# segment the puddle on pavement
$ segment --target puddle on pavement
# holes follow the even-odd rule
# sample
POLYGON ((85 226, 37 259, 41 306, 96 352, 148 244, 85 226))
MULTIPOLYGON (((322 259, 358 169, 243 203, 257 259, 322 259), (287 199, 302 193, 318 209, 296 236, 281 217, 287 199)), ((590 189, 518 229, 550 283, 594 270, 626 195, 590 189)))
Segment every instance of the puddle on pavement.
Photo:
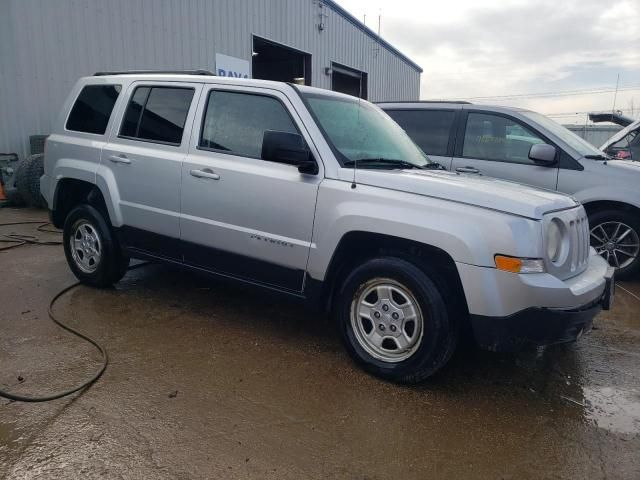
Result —
POLYGON ((611 387, 583 387, 583 393, 586 404, 585 414, 586 418, 592 421, 599 427, 613 432, 625 434, 640 434, 640 391, 636 389, 627 390, 611 387))

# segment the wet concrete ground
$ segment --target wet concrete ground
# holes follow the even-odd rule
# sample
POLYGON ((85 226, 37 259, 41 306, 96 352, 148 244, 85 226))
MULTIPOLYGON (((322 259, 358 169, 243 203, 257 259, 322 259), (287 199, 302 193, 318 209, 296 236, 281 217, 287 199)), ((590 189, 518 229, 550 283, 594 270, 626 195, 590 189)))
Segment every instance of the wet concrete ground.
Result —
MULTIPOLYGON (((129 273, 115 289, 101 290, 80 287, 61 300, 55 312, 102 342, 108 350, 112 361, 102 380, 82 394, 44 404, 26 404, 0 399, 0 478, 262 478, 285 479, 320 478, 374 479, 471 478, 537 479, 542 478, 640 478, 640 282, 621 283, 613 311, 600 313, 593 330, 576 344, 550 348, 539 354, 500 355, 468 349, 457 353, 448 367, 426 384, 413 388, 385 383, 362 372, 349 361, 330 322, 294 303, 164 266, 153 265, 129 273)), ((0 253, 0 387, 28 395, 63 389, 84 379, 98 364, 97 354, 88 345, 56 328, 47 318, 47 303, 57 291, 76 280, 67 268, 61 246, 28 246, 0 253)), ((45 216, 40 211, 0 209, 0 222, 45 216)), ((34 227, 0 228, 0 232, 34 233, 34 227)))

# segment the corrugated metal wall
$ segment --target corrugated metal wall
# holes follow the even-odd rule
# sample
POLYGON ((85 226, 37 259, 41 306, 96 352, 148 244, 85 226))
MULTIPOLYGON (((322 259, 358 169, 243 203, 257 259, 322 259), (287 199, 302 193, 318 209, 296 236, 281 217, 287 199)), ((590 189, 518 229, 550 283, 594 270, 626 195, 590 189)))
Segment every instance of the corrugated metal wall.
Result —
POLYGON ((187 69, 204 68, 215 71, 215 52, 251 60, 253 34, 312 54, 312 85, 330 89, 331 79, 324 71, 333 61, 367 72, 369 99, 375 101, 419 98, 420 73, 416 68, 357 27, 329 5, 316 0, 0 0, 0 152, 28 153, 28 136, 48 132, 70 88, 79 77, 106 70, 149 69, 187 69), (318 28, 322 12, 325 27, 322 32, 318 28))
POLYGON ((599 148, 603 144, 616 133, 624 127, 617 125, 586 125, 582 126, 578 125, 564 125, 569 129, 593 145, 599 148))

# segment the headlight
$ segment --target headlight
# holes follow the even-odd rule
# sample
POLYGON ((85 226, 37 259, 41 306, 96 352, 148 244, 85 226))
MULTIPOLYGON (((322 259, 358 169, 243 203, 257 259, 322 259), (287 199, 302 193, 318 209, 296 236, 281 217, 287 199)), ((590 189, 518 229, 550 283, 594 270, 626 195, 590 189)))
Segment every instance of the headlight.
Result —
POLYGON ((554 218, 548 225, 546 240, 546 251, 548 259, 555 264, 561 263, 564 248, 565 226, 558 218, 554 218))

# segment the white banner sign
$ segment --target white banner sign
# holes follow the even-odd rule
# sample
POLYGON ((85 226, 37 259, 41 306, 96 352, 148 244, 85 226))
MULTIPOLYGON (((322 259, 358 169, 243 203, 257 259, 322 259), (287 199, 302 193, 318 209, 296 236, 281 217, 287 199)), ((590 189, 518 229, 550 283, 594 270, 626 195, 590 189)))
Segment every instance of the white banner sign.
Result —
POLYGON ((246 60, 217 53, 216 54, 216 74, 219 76, 242 78, 250 78, 250 62, 246 60))

